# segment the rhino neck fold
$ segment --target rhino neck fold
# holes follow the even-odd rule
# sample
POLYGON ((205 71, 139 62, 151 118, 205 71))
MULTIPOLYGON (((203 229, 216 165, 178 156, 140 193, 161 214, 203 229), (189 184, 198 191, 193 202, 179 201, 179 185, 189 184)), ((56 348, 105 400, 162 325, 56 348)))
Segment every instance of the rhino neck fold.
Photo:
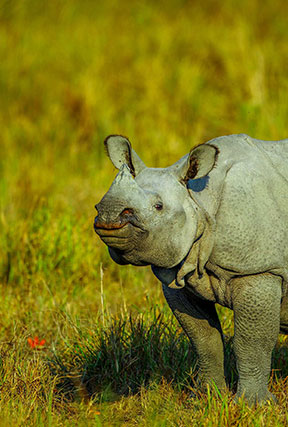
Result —
POLYGON ((190 275, 190 280, 192 276, 198 279, 202 277, 204 272, 204 268, 209 258, 213 248, 214 242, 214 238, 215 222, 205 209, 194 199, 197 209, 195 209, 197 216, 197 231, 195 239, 177 274, 175 282, 170 284, 169 287, 180 288, 185 287, 185 276, 190 275))

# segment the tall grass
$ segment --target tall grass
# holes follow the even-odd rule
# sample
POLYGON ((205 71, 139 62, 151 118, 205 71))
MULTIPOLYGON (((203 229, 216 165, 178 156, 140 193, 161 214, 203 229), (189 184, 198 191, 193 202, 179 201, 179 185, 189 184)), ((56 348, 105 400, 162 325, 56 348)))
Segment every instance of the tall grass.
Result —
MULTIPOLYGON (((0 316, 0 419, 2 424, 77 425, 287 425, 287 341, 281 336, 273 356, 273 372, 271 387, 280 404, 252 409, 231 404, 232 393, 228 392, 220 399, 217 390, 201 395, 194 381, 195 357, 186 339, 171 316, 163 298, 159 284, 148 268, 119 267, 110 260, 105 247, 95 236, 93 230, 94 205, 109 187, 115 173, 103 150, 103 140, 108 134, 119 133, 129 136, 134 147, 148 165, 165 166, 174 162, 196 144, 223 134, 243 132, 262 139, 278 139, 287 137, 287 60, 288 48, 286 27, 287 5, 270 0, 263 2, 224 0, 191 1, 179 0, 157 1, 78 1, 0 0, 0 316), (36 336, 46 339, 45 347, 31 349, 26 340, 36 336)), ((236 375, 230 338, 233 333, 232 313, 218 307, 227 341, 226 352, 232 355, 230 386, 233 391, 236 375)))

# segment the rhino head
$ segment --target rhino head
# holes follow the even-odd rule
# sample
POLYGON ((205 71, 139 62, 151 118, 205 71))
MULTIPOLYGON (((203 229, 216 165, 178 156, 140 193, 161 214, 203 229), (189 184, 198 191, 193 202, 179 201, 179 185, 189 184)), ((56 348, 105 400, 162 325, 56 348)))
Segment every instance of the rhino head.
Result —
POLYGON ((189 193, 187 186, 188 181, 206 176, 214 166, 217 156, 217 149, 210 145, 201 145, 197 147, 170 167, 164 168, 148 168, 131 147, 129 140, 121 136, 113 135, 106 138, 104 143, 109 156, 113 164, 119 171, 109 190, 96 206, 98 213, 95 219, 94 226, 96 232, 108 247, 112 259, 119 264, 150 265, 169 269, 179 264, 185 257, 193 244, 200 234, 198 206, 189 193))

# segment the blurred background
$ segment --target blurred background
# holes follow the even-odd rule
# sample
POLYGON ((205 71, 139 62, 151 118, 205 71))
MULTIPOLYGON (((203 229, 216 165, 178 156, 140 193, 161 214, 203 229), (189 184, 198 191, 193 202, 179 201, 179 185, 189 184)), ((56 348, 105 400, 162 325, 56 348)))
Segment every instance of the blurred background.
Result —
MULTIPOLYGON (((128 136, 133 146, 148 166, 167 166, 185 154, 195 145, 221 135, 242 132, 261 139, 279 139, 287 137, 288 42, 287 25, 287 2, 264 1, 208 0, 204 2, 179 0, 140 1, 134 0, 76 1, 0 0, 0 17, 0 219, 1 234, 0 251, 0 271, 3 284, 19 285, 19 292, 30 291, 47 286, 54 289, 61 285, 63 302, 67 302, 62 292, 83 294, 83 309, 91 304, 95 310, 99 304, 94 291, 99 288, 100 264, 109 267, 105 287, 119 291, 119 279, 124 280, 128 299, 151 291, 145 284, 152 280, 151 289, 157 288, 157 298, 161 298, 158 284, 152 277, 149 270, 115 266, 109 258, 106 249, 93 232, 94 207, 112 182, 115 172, 104 152, 103 141, 108 134, 119 133, 128 136), (131 282, 144 277, 146 282, 136 287, 131 282)), ((38 306, 40 294, 30 304, 38 306)))
POLYGON ((137 1, 133 0, 78 1, 0 0, 0 7, 0 216, 1 220, 0 263, 4 300, 10 305, 7 289, 18 287, 18 292, 26 292, 21 310, 49 303, 41 298, 48 288, 64 305, 71 294, 79 298, 77 309, 96 310, 100 302, 98 296, 101 264, 104 269, 104 280, 107 291, 114 289, 110 302, 117 312, 119 282, 125 282, 127 298, 139 298, 153 289, 157 298, 162 298, 158 283, 151 277, 149 269, 120 268, 110 261, 106 249, 93 232, 94 205, 108 188, 116 173, 104 152, 103 141, 108 134, 119 133, 128 136, 133 146, 148 166, 167 166, 188 152, 192 146, 221 135, 242 132, 261 139, 279 139, 287 137, 288 40, 287 27, 288 3, 269 0, 264 2, 227 0, 186 1, 182 0, 137 1))

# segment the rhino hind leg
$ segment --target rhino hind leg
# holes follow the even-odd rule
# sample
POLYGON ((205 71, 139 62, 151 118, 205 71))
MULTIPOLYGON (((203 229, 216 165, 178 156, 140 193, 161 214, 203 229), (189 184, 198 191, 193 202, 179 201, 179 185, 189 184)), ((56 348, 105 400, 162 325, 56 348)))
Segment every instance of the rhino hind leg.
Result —
POLYGON ((286 295, 283 299, 281 304, 280 321, 280 332, 284 334, 288 334, 288 295, 286 295))
POLYGON ((166 299, 175 316, 189 338, 198 356, 199 373, 201 384, 215 384, 221 390, 225 389, 224 362, 224 350, 221 326, 215 308, 215 304, 203 300, 193 295, 184 288, 180 289, 172 289, 163 284, 163 291, 166 299))
POLYGON ((275 400, 275 398, 268 390, 268 383, 270 375, 272 351, 276 343, 279 332, 280 322, 281 280, 279 277, 268 274, 249 276, 234 279, 232 283, 233 292, 234 326, 235 330, 234 337, 234 348, 239 378, 235 401, 244 396, 249 404, 260 403, 269 400, 275 400))

